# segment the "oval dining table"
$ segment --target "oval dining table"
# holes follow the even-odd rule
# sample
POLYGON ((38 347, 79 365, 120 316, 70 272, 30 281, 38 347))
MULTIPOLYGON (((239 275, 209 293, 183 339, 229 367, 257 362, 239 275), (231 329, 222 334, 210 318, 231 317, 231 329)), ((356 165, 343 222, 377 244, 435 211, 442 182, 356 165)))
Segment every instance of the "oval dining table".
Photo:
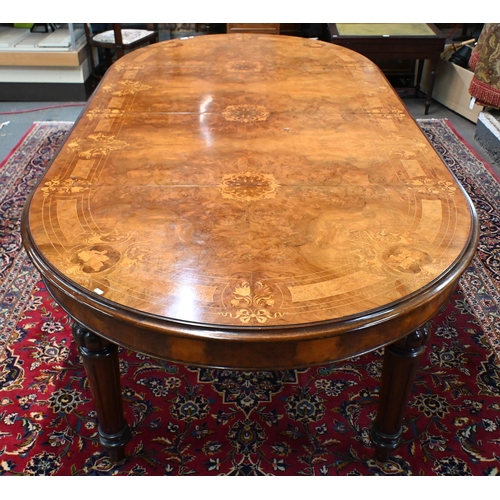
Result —
POLYGON ((291 369, 329 363, 385 347, 377 414, 370 432, 377 460, 384 461, 400 445, 403 419, 418 365, 428 339, 430 321, 450 296, 475 252, 478 236, 478 220, 470 199, 430 144, 380 70, 364 56, 343 47, 315 40, 277 35, 231 34, 175 39, 139 49, 118 60, 105 75, 24 209, 22 231, 25 248, 53 297, 74 321, 73 334, 83 359, 98 416, 100 443, 115 461, 124 459, 130 432, 123 412, 117 346, 169 361, 195 366, 223 367, 247 371, 291 369))

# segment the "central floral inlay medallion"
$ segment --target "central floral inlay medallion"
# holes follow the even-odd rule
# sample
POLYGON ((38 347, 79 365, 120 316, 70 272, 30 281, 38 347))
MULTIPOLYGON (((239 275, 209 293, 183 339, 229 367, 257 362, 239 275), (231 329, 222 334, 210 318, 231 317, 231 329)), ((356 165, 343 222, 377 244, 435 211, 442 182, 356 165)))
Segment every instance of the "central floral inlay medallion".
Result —
POLYGON ((267 174, 248 171, 244 173, 228 174, 223 176, 221 184, 219 186, 223 198, 244 201, 254 201, 262 199, 267 199, 274 198, 280 185, 272 174, 267 174))
POLYGON ((260 105, 230 105, 226 107, 223 115, 227 121, 240 122, 246 123, 255 122, 265 121, 268 117, 269 113, 265 107, 260 105))

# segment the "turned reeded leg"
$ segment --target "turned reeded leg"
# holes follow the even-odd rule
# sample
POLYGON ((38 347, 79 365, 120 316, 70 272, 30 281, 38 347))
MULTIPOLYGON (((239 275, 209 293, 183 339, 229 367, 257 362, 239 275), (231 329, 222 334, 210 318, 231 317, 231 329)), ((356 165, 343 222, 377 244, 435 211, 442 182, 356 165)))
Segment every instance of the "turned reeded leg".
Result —
POLYGON ((379 461, 386 462, 390 453, 399 447, 401 440, 403 418, 419 363, 430 335, 428 326, 426 325, 385 348, 384 360, 381 380, 379 405, 376 418, 371 428, 371 439, 375 447, 375 458, 379 461))
POLYGON ((78 346, 81 354, 96 408, 99 425, 99 439, 101 444, 109 453, 112 460, 119 462, 125 458, 125 445, 130 437, 130 430, 124 418, 120 379, 118 352, 116 345, 87 330, 75 322, 73 328, 73 335, 78 346))

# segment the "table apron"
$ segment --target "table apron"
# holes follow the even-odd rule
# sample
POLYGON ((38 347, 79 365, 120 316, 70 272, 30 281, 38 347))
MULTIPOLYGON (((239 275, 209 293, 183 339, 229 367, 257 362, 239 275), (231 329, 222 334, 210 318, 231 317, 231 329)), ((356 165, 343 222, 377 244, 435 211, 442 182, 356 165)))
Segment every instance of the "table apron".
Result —
POLYGON ((49 279, 44 279, 45 285, 54 299, 75 321, 89 330, 123 347, 157 358, 188 365, 246 370, 274 370, 293 369, 339 361, 363 354, 394 342, 418 329, 432 319, 456 288, 458 278, 448 282, 432 297, 418 306, 405 308, 385 321, 368 321, 353 329, 338 333, 339 325, 332 324, 332 332, 328 333, 328 325, 323 325, 322 333, 312 334, 302 330, 296 338, 274 331, 265 337, 260 329, 255 330, 255 341, 248 329, 243 339, 240 330, 234 332, 234 339, 230 338, 232 333, 225 328, 217 332, 216 327, 204 330, 203 325, 194 327, 192 333, 169 332, 167 326, 162 327, 118 317, 84 303, 52 283, 49 279))

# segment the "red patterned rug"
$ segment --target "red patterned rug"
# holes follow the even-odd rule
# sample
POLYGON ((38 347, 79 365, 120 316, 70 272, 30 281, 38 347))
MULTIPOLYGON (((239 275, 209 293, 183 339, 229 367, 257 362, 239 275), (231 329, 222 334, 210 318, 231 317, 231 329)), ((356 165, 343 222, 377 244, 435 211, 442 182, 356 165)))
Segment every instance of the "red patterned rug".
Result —
POLYGON ((194 368, 162 361, 121 350, 121 372, 126 415, 132 429, 132 438, 127 447, 128 460, 114 465, 98 445, 96 416, 84 372, 70 330, 70 320, 52 300, 23 251, 20 236, 20 217, 25 200, 70 128, 70 123, 37 122, 0 168, 0 425, 0 475, 463 475, 499 475, 500 465, 500 232, 500 183, 444 120, 420 120, 424 132, 473 199, 481 221, 481 240, 478 252, 448 304, 432 322, 433 333, 419 371, 406 414, 402 446, 385 466, 374 462, 368 429, 376 411, 382 358, 381 350, 339 363, 302 370, 256 373, 194 368))

